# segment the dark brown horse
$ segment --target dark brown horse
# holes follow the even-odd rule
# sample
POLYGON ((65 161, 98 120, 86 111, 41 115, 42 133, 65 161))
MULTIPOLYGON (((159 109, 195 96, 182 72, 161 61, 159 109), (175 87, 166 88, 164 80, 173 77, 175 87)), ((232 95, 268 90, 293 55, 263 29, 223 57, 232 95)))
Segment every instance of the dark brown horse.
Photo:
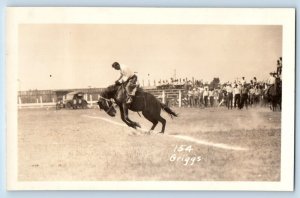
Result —
POLYGON ((124 84, 120 85, 116 84, 110 86, 102 91, 101 96, 98 102, 99 107, 107 112, 111 116, 115 116, 115 110, 111 101, 109 100, 114 99, 115 103, 119 106, 121 118, 127 125, 135 129, 140 126, 138 123, 131 120, 128 115, 128 110, 136 112, 142 112, 143 116, 153 124, 150 130, 154 130, 159 121, 162 123, 162 129, 160 133, 164 133, 166 124, 166 119, 162 118, 160 114, 162 109, 168 113, 172 118, 173 116, 177 117, 177 114, 173 111, 166 105, 160 102, 156 97, 149 93, 143 91, 142 89, 138 88, 136 94, 133 98, 131 104, 127 104, 126 101, 127 95, 124 84))
POLYGON ((281 83, 282 83, 280 79, 278 78, 276 78, 275 84, 270 87, 267 91, 266 96, 267 100, 270 102, 271 106, 270 105, 271 110, 275 111, 276 109, 278 105, 280 110, 281 110, 281 106, 282 92, 282 87, 281 83))

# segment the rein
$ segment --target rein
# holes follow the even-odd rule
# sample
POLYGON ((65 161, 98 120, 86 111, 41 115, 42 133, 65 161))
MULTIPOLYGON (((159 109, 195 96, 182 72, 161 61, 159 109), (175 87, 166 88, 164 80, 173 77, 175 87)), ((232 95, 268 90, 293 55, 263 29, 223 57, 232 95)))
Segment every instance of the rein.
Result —
MULTIPOLYGON (((99 98, 100 98, 106 101, 106 105, 110 107, 104 112, 108 113, 112 109, 114 105, 112 104, 116 104, 116 102, 111 100, 112 99, 108 99, 100 95, 99 98), (108 102, 110 102, 108 101, 112 102, 112 103, 111 107, 108 102)), ((125 83, 120 84, 120 86, 118 87, 116 92, 113 98, 116 98, 117 95, 119 90, 121 89, 125 89, 125 84, 128 82, 123 82, 125 83)), ((127 94, 126 90, 125 93, 127 94)))
MULTIPOLYGON (((108 113, 113 107, 113 105, 110 105, 112 106, 109 105, 108 101, 112 101, 109 99, 105 98, 100 95, 100 98, 104 99, 106 102, 107 106, 109 106, 110 106, 105 112, 108 113)), ((114 103, 113 101, 112 103, 114 103)))
POLYGON ((108 113, 110 110, 111 112, 111 110, 113 107, 113 105, 112 105, 108 108, 109 109, 104 112, 108 113))

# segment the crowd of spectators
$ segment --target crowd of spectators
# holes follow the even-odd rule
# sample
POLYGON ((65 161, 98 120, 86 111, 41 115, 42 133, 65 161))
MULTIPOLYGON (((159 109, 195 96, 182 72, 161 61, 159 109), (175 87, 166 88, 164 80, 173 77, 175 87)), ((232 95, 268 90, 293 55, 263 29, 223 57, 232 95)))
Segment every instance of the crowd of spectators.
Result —
POLYGON ((245 107, 247 109, 249 105, 251 106, 264 105, 263 101, 264 99, 264 94, 268 91, 269 87, 275 84, 275 80, 276 78, 281 80, 282 64, 282 58, 280 57, 277 61, 277 68, 275 72, 270 72, 270 77, 266 80, 259 80, 255 77, 248 79, 244 77, 238 78, 230 82, 221 83, 219 78, 214 78, 210 83, 192 79, 192 80, 186 78, 182 79, 178 79, 162 80, 158 81, 157 88, 160 89, 179 89, 183 90, 182 101, 184 106, 191 107, 210 107, 227 106, 228 109, 237 108, 241 109, 245 107))
POLYGON ((242 109, 244 107, 248 108, 248 105, 256 105, 260 104, 262 98, 262 94, 267 90, 269 84, 266 82, 258 82, 255 76, 248 83, 244 77, 242 77, 241 80, 237 81, 216 84, 215 83, 213 87, 212 84, 204 83, 195 84, 194 86, 190 86, 184 91, 184 95, 183 99, 185 103, 188 107, 215 107, 225 105, 229 108, 238 108, 242 109))

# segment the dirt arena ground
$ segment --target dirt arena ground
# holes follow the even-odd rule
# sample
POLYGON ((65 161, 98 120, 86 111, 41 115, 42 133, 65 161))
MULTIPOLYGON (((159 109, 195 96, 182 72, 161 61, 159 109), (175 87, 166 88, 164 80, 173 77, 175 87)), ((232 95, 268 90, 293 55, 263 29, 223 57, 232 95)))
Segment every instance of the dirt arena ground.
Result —
MULTIPOLYGON (((222 107, 205 109, 187 108, 172 108, 179 114, 178 118, 172 119, 163 111, 162 116, 167 119, 166 131, 164 135, 157 134, 154 130, 150 135, 141 130, 137 131, 124 126, 118 114, 113 118, 109 117, 106 113, 97 109, 76 110, 34 109, 20 109, 18 119, 19 130, 18 135, 18 176, 20 181, 91 181, 114 180, 144 180, 159 181, 171 180, 194 181, 276 181, 280 180, 281 112, 272 112, 266 108, 262 108, 243 110, 228 110, 222 107)), ((147 129, 151 128, 151 123, 131 111, 130 117, 141 124, 143 128, 147 129)), ((160 131, 162 125, 158 124, 155 131, 160 131)))

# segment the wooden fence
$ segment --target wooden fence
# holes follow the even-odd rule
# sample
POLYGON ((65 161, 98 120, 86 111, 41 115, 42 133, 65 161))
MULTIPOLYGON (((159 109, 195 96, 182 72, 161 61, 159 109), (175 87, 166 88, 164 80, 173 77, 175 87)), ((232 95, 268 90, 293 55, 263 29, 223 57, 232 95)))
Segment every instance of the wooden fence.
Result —
MULTIPOLYGON (((23 91, 19 92, 18 97, 18 108, 43 107, 51 107, 55 106, 58 97, 57 92, 63 90, 30 90, 28 91, 23 91)), ((168 104, 170 106, 175 106, 182 107, 182 101, 183 97, 187 93, 182 89, 167 89, 163 90, 159 89, 145 89, 145 91, 152 94, 164 103, 168 104)), ((92 89, 80 89, 64 90, 65 92, 79 91, 85 93, 84 98, 90 106, 96 104, 100 96, 101 88, 94 88, 92 89)))

